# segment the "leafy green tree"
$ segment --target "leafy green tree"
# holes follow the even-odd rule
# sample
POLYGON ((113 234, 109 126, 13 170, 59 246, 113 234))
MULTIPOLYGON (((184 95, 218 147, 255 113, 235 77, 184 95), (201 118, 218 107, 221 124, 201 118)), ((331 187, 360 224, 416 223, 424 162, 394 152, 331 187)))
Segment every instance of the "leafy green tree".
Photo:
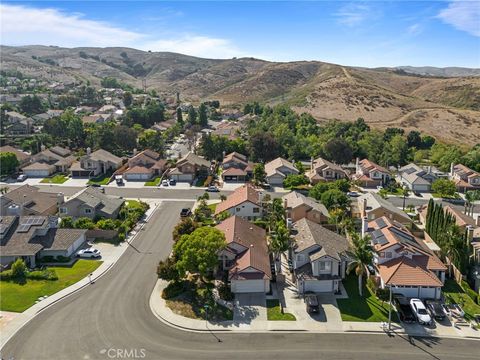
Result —
POLYGON ((336 163, 340 164, 344 164, 349 163, 352 159, 353 153, 352 155, 352 150, 350 144, 343 139, 339 138, 334 138, 326 143, 324 149, 325 155, 327 159, 336 163))
POLYGON ((398 166, 402 166, 406 164, 408 159, 408 155, 409 155, 407 142, 403 136, 399 135, 394 135, 391 139, 389 143, 391 152, 390 161, 389 165, 398 166))
POLYGON ((467 243, 466 243, 463 232, 459 226, 455 224, 450 224, 445 230, 438 234, 438 243, 441 248, 441 252, 444 258, 448 258, 460 271, 465 272, 466 268, 466 264, 468 261, 467 243))
POLYGON ((14 173, 19 165, 19 162, 15 154, 10 152, 1 152, 0 155, 0 173, 2 176, 5 175, 10 175, 14 173))
POLYGON ((394 137, 397 136, 401 136, 401 138, 404 134, 404 130, 399 128, 386 128, 384 132, 384 140, 388 142, 394 137))
POLYGON ((367 266, 371 265, 373 260, 373 249, 370 243, 370 236, 361 237, 358 233, 352 233, 351 238, 353 246, 353 261, 348 264, 347 270, 347 274, 351 274, 351 271, 355 271, 358 278, 358 287, 359 295, 363 297, 363 278, 368 272, 367 266))
POLYGON ((194 107, 192 106, 190 106, 188 110, 188 123, 191 125, 195 125, 197 122, 197 113, 194 107))
POLYGON ((225 237, 223 233, 217 229, 212 227, 201 227, 189 234, 182 235, 180 239, 174 244, 173 251, 174 255, 177 260, 176 265, 178 271, 181 277, 185 277, 188 273, 197 274, 204 278, 214 269, 218 262, 218 252, 223 249, 226 245, 225 237))
POLYGON ((74 223, 74 228, 81 229, 93 229, 95 228, 95 224, 91 219, 84 217, 79 217, 74 223))
POLYGON ((270 133, 262 131, 254 134, 250 137, 248 142, 249 152, 253 161, 263 161, 265 162, 270 161, 278 157, 280 153, 280 147, 276 139, 270 133))
POLYGON ((324 182, 319 182, 312 187, 309 192, 309 196, 319 201, 320 200, 323 193, 330 189, 330 185, 328 183, 324 182))
POLYGON ((280 271, 279 266, 278 260, 279 260, 281 254, 289 249, 290 243, 290 233, 283 221, 280 221, 276 224, 274 236, 273 234, 270 239, 269 248, 272 253, 275 260, 275 266, 277 269, 277 271, 280 271))
POLYGON ((451 197, 455 195, 456 191, 456 186, 454 182, 450 180, 446 179, 438 179, 433 182, 431 187, 432 191, 433 192, 438 194, 442 197, 451 197))
POLYGON ((41 113, 45 110, 41 100, 37 95, 33 95, 33 96, 28 95, 23 97, 18 105, 21 111, 29 115, 32 115, 41 113))
POLYGON ((309 180, 305 175, 299 174, 290 174, 288 175, 287 175, 283 182, 283 186, 288 189, 289 189, 303 185, 309 184, 309 180))
POLYGON ((203 127, 209 126, 208 125, 208 121, 207 108, 205 104, 203 102, 201 105, 200 103, 198 114, 199 125, 203 127))
POLYGON ((123 95, 123 102, 125 106, 126 107, 130 107, 132 105, 133 101, 133 97, 131 93, 131 92, 126 91, 123 95))
POLYGON ((63 228, 74 228, 74 224, 73 220, 71 216, 65 216, 67 217, 62 217, 61 220, 60 227, 63 228))
POLYGON ((305 168, 302 162, 300 161, 295 161, 294 165, 295 167, 299 172, 299 174, 303 175, 305 172, 305 168))
POLYGON ((19 280, 24 280, 26 277, 28 270, 26 265, 23 259, 19 258, 17 258, 13 263, 11 267, 12 277, 13 278, 18 281, 19 280))
POLYGON ((177 122, 179 126, 183 128, 185 123, 184 123, 182 110, 179 106, 176 111, 177 122))
POLYGON ((413 147, 418 149, 421 148, 422 144, 422 140, 420 132, 415 130, 413 130, 409 132, 407 136, 407 141, 408 147, 413 147))
POLYGON ((150 149, 159 153, 163 153, 164 147, 164 140, 160 132, 152 129, 147 129, 141 133, 138 137, 138 144, 144 149, 150 149))
POLYGON ((256 164, 253 169, 253 179, 255 183, 260 184, 265 183, 266 181, 266 174, 264 165, 261 163, 257 164, 256 164))
POLYGON ((338 179, 328 184, 329 188, 333 189, 337 189, 345 193, 347 193, 350 189, 350 182, 346 179, 338 179))
POLYGON ((118 125, 113 129, 113 133, 115 140, 116 145, 123 151, 131 151, 135 148, 137 143, 137 139, 136 132, 132 129, 122 125, 118 125))
POLYGON ((187 217, 182 219, 182 221, 177 224, 174 229, 172 235, 175 242, 179 240, 181 236, 186 234, 190 234, 194 231, 199 227, 199 224, 196 222, 190 217, 187 217))
POLYGON ((102 219, 97 222, 96 227, 103 230, 115 230, 117 227, 117 225, 115 221, 111 219, 102 219))
POLYGON ((157 267, 157 273, 159 278, 168 281, 175 281, 179 279, 179 274, 177 269, 176 264, 173 258, 170 257, 163 261, 160 261, 157 267))
POLYGON ((336 189, 331 189, 324 192, 321 196, 321 202, 324 204, 326 208, 330 210, 334 208, 346 209, 350 206, 350 201, 347 195, 341 191, 336 189))

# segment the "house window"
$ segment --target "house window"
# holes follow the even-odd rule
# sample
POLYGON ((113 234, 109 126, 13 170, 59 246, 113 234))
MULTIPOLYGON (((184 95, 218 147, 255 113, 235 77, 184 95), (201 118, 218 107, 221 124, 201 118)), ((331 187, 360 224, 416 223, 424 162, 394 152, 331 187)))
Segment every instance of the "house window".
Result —
POLYGON ((60 207, 59 210, 60 214, 66 214, 68 213, 68 209, 64 207, 60 207))
POLYGON ((380 258, 385 258, 385 253, 384 252, 380 252, 379 255, 380 258))
POLYGON ((92 210, 90 208, 86 208, 85 210, 85 214, 91 214, 92 212, 92 210))
POLYGON ((253 213, 259 213, 259 209, 260 208, 257 207, 253 208, 253 213))
POLYGON ((319 271, 330 271, 331 263, 328 261, 323 261, 319 262, 319 271))
POLYGON ((235 210, 237 211, 235 212, 240 212, 241 210, 240 206, 239 208, 238 206, 235 210))

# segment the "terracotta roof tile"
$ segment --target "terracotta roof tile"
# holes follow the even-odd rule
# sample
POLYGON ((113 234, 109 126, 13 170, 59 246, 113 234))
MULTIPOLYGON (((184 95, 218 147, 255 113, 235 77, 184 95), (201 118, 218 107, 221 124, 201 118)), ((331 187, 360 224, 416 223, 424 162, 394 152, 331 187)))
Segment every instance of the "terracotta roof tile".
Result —
POLYGON ((216 209, 215 214, 218 214, 222 212, 238 205, 244 202, 248 201, 254 204, 259 205, 259 195, 258 191, 253 188, 253 186, 249 184, 246 184, 241 187, 236 189, 233 193, 228 196, 226 200, 217 205, 216 209))

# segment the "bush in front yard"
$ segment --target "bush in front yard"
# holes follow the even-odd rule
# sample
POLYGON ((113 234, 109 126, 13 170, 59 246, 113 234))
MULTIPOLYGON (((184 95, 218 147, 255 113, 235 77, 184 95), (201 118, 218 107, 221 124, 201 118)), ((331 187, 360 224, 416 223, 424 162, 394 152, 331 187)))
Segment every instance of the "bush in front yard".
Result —
POLYGON ((230 287, 227 284, 223 283, 222 284, 218 289, 218 291, 220 298, 226 301, 231 301, 234 299, 234 295, 231 291, 230 287))
POLYGON ((27 274, 27 278, 31 280, 58 280, 58 277, 55 271, 50 269, 44 269, 46 270, 38 271, 32 271, 27 274))
POLYGON ((179 280, 179 274, 177 269, 176 268, 175 263, 173 259, 169 257, 164 261, 160 261, 158 266, 157 267, 157 273, 159 277, 160 278, 167 281, 175 281, 179 280))
POLYGON ((0 273, 0 280, 4 281, 8 281, 12 280, 12 271, 10 270, 5 270, 1 272, 0 273))
POLYGON ((20 258, 19 258, 11 265, 12 278, 17 279, 25 279, 28 270, 26 266, 24 261, 20 258))
POLYGON ((181 281, 176 281, 178 282, 171 282, 166 286, 162 292, 162 295, 161 295, 163 299, 171 299, 176 297, 182 293, 186 290, 185 282, 181 281))
POLYGON ((473 290, 471 288, 467 282, 466 281, 462 281, 461 284, 461 286, 464 291, 476 304, 480 304, 480 299, 477 293, 473 290))

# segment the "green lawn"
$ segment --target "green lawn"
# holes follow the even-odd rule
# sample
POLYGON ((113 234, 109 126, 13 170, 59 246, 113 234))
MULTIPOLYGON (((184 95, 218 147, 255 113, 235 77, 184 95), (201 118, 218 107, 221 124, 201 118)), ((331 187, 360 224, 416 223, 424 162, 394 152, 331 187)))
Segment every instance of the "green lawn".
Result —
POLYGON ((460 197, 458 193, 454 193, 456 194, 453 196, 442 196, 441 194, 437 193, 432 193, 432 197, 435 198, 453 199, 460 199, 460 197))
POLYGON ((91 184, 106 185, 109 183, 111 176, 111 174, 102 174, 98 176, 90 179, 87 184, 91 184))
POLYGON ((460 305, 465 312, 466 316, 464 317, 468 320, 472 319, 474 314, 480 314, 480 305, 476 304, 463 290, 458 284, 455 280, 450 279, 446 279, 444 287, 442 289, 444 295, 448 303, 456 303, 460 305))
POLYGON ((215 204, 211 204, 207 206, 211 209, 213 215, 215 212, 216 208, 218 204, 219 203, 213 203, 215 204))
POLYGON ((70 178, 62 174, 59 174, 52 177, 48 177, 41 180, 40 182, 43 183, 59 184, 63 184, 65 182, 70 178))
MULTIPOLYGON (((382 303, 365 285, 365 280, 363 290, 364 297, 360 297, 358 291, 358 277, 352 274, 344 279, 343 284, 348 294, 349 298, 347 299, 337 299, 337 303, 339 307, 343 321, 354 321, 377 322, 388 321, 388 313, 389 307, 388 303, 382 303)), ((392 314, 392 321, 397 321, 396 313, 395 310, 392 314)))
POLYGON ((148 186, 158 186, 160 183, 161 177, 159 176, 151 180, 144 183, 146 184, 143 185, 148 186))
POLYGON ((279 300, 273 299, 268 299, 267 302, 267 320, 276 321, 296 321, 296 317, 293 314, 289 313, 282 313, 280 307, 279 300))
POLYGON ((27 280, 26 284, 21 285, 8 281, 0 281, 0 291, 1 295, 0 302, 0 310, 5 311, 22 312, 32 306, 39 297, 47 295, 49 296, 75 283, 85 277, 96 269, 103 262, 88 260, 79 260, 71 267, 48 267, 55 270, 58 276, 58 280, 51 281, 47 280, 27 280))

